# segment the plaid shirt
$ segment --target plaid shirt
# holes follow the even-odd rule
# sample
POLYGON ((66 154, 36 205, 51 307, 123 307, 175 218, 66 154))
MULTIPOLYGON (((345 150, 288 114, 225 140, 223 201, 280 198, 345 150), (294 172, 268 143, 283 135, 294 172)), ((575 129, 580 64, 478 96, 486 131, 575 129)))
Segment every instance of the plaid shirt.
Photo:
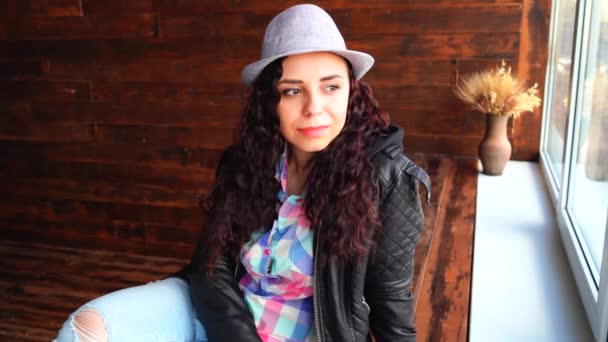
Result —
POLYGON ((304 212, 303 203, 303 196, 293 195, 287 197, 287 148, 282 155, 276 169, 276 177, 282 185, 278 195, 281 204, 277 205, 278 215, 270 231, 265 232, 259 231, 253 234, 251 240, 241 249, 241 261, 247 271, 238 283, 243 292, 244 298, 254 318, 258 333, 263 341, 314 341, 313 280, 313 233, 310 229, 310 223, 304 212))

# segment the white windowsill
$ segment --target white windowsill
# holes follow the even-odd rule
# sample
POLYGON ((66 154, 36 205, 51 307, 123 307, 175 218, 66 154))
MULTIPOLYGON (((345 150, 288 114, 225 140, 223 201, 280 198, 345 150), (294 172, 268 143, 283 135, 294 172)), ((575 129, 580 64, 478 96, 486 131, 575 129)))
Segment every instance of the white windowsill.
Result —
POLYGON ((534 342, 552 341, 579 342, 594 341, 560 237, 554 213, 539 167, 538 163, 510 161, 502 176, 479 175, 478 184, 474 247, 469 336, 469 342, 503 341, 534 342))

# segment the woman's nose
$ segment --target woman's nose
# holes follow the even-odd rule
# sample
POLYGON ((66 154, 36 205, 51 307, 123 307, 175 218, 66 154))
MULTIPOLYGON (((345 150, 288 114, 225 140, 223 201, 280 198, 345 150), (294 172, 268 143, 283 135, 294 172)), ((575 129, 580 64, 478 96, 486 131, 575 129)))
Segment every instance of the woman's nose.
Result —
POLYGON ((321 95, 315 92, 316 93, 309 93, 309 94, 305 108, 305 115, 309 116, 314 115, 318 115, 322 113, 323 109, 322 103, 322 99, 321 95))

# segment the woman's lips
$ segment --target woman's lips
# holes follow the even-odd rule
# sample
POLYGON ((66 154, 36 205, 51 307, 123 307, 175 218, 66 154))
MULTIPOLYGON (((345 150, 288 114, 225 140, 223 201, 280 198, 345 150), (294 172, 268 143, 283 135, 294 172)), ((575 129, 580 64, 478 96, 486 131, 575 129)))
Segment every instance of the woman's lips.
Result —
POLYGON ((299 128, 298 131, 299 131, 303 134, 310 137, 318 137, 322 136, 326 132, 329 127, 330 126, 319 126, 315 127, 299 128))

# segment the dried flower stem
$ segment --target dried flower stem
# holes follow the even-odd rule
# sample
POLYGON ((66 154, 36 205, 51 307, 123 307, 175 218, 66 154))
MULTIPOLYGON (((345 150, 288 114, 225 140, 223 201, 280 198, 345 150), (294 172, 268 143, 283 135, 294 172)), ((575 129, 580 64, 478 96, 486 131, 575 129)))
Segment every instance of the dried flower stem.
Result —
POLYGON ((536 95, 538 91, 538 86, 537 84, 525 90, 523 86, 518 80, 511 76, 511 67, 507 67, 506 63, 503 60, 500 68, 476 73, 463 78, 458 84, 455 89, 456 96, 468 104, 472 106, 473 109, 486 114, 504 116, 502 115, 518 117, 521 112, 532 111, 541 104, 541 99, 536 95))

